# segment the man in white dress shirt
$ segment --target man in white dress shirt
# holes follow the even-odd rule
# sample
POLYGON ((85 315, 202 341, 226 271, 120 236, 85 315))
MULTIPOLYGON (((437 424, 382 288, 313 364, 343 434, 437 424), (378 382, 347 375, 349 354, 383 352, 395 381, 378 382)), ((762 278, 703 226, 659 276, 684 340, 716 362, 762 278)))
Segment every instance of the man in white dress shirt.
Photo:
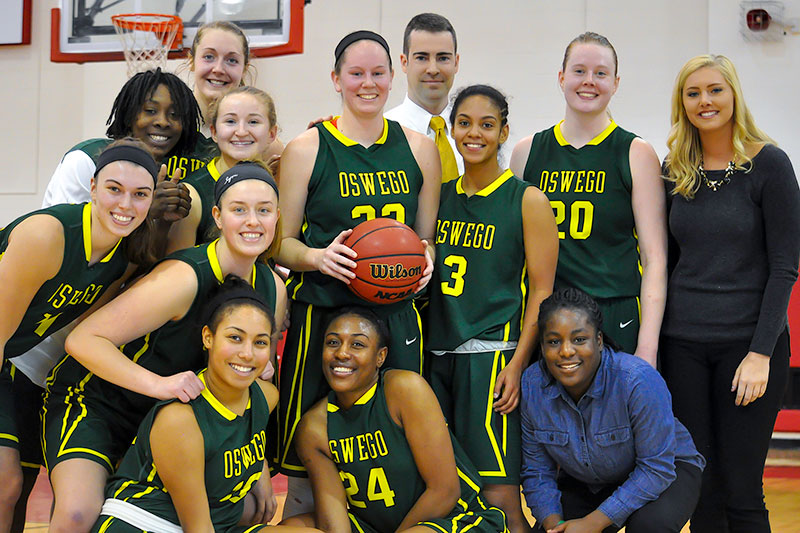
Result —
POLYGON ((444 16, 431 13, 423 13, 412 18, 404 31, 403 50, 400 59, 402 70, 406 73, 408 90, 403 103, 385 113, 385 118, 397 121, 404 126, 428 136, 436 142, 442 159, 443 182, 456 178, 463 172, 463 161, 450 134, 450 107, 449 95, 459 63, 456 34, 452 25, 444 16), (438 119, 433 117, 442 117, 444 124, 438 119))

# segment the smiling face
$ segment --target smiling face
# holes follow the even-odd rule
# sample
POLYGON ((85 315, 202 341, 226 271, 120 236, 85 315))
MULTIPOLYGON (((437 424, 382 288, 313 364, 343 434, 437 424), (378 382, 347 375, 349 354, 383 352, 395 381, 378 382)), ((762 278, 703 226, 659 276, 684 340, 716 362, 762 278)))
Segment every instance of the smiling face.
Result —
POLYGON ((577 43, 571 46, 565 68, 558 75, 559 84, 565 96, 567 106, 575 112, 593 114, 603 113, 617 89, 619 82, 614 64, 614 54, 610 48, 592 43, 577 43))
POLYGON ((200 99, 207 103, 217 99, 231 89, 238 86, 242 79, 246 67, 245 60, 245 53, 241 39, 238 35, 223 29, 216 28, 205 30, 203 35, 196 48, 191 67, 194 74, 195 90, 200 99))
POLYGON ((145 143, 156 161, 160 162, 175 146, 179 140, 183 129, 182 124, 174 107, 171 95, 166 85, 161 84, 144 102, 132 125, 132 135, 145 143))
POLYGON ((688 76, 684 85, 682 95, 684 110, 690 123, 701 132, 715 131, 721 128, 731 128, 733 123, 734 103, 734 92, 719 70, 713 67, 704 67, 697 70, 688 76))
POLYGON ((212 207, 212 214, 224 240, 231 252, 243 256, 256 258, 268 249, 275 235, 275 230, 279 215, 277 194, 273 188, 262 180, 248 179, 239 182, 227 189, 220 199, 220 205, 212 207))
POLYGON ((455 111, 455 121, 452 128, 452 134, 456 142, 456 146, 466 164, 478 164, 491 159, 496 159, 499 147, 508 137, 509 128, 507 124, 503 125, 499 110, 490 99, 482 95, 473 95, 462 100, 455 111))
POLYGON ((589 321, 586 313, 581 310, 562 308, 553 312, 541 333, 541 345, 543 357, 550 373, 565 389, 576 403, 592 384, 601 360, 602 342, 602 334, 589 321))
POLYGON ((216 121, 211 127, 212 137, 218 145, 228 167, 234 166, 238 161, 255 159, 260 156, 275 139, 277 127, 269 122, 269 111, 264 104, 253 95, 245 93, 237 93, 224 97, 219 105, 216 121))
POLYGON ((145 221, 153 197, 154 181, 149 172, 142 167, 134 163, 126 161, 115 161, 103 167, 96 178, 92 178, 91 191, 93 221, 97 222, 104 230, 118 238, 126 237, 145 221))
POLYGON ((453 84, 455 75, 458 71, 459 56, 455 51, 455 45, 452 34, 448 31, 434 32, 415 30, 409 34, 408 49, 408 55, 401 55, 401 67, 407 76, 408 92, 410 99, 433 114, 439 114, 446 107, 448 94, 453 84))
POLYGON ((391 86, 393 75, 389 62, 388 54, 381 45, 374 41, 368 40, 361 40, 352 44, 345 49, 339 72, 332 72, 332 78, 336 91, 342 94, 344 108, 356 114, 363 115, 371 115, 382 114, 391 86))
POLYGON ((270 348, 272 328, 264 311, 252 305, 240 304, 225 313, 213 333, 207 325, 202 330, 203 343, 208 352, 208 371, 211 375, 210 379, 218 386, 224 384, 233 389, 244 390, 263 372, 270 358, 270 348))
POLYGON ((366 392, 378 380, 378 373, 385 360, 388 350, 385 346, 381 347, 380 337, 375 327, 369 320, 357 315, 347 314, 334 319, 326 330, 322 356, 323 373, 331 388, 337 395, 343 407, 348 407, 366 392))

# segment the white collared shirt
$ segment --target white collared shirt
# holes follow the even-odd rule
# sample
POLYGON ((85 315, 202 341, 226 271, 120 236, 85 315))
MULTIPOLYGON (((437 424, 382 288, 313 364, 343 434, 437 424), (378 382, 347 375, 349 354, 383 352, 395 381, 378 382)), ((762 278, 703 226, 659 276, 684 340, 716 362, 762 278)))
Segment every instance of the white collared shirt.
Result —
MULTIPOLYGON (((423 134, 434 140, 435 140, 435 131, 430 128, 430 121, 433 115, 410 99, 407 93, 404 100, 399 106, 395 107, 384 113, 385 119, 395 120, 405 127, 423 134)), ((449 102, 446 107, 439 115, 444 119, 447 132, 447 138, 454 153, 460 176, 464 171, 464 165, 463 160, 460 154, 456 149, 455 142, 451 134, 450 117, 451 105, 449 102)))

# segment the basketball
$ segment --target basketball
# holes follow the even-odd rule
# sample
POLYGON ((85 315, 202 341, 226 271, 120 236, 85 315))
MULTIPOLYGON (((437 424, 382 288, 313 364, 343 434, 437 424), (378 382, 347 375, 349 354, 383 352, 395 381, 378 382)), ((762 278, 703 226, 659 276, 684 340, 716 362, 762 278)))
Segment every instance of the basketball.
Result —
POLYGON ((354 271, 356 278, 351 280, 349 287, 352 292, 366 301, 379 304, 388 304, 400 301, 412 296, 426 266, 425 248, 417 234, 409 226, 389 218, 377 218, 358 224, 344 243, 358 254, 354 271))

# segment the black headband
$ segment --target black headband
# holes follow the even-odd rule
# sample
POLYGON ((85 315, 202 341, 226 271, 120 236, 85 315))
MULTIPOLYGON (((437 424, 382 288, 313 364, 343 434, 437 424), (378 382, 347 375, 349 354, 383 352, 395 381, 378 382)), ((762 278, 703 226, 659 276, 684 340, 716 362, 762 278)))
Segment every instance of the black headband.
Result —
POLYGON ((390 65, 391 67, 391 55, 388 43, 386 41, 382 36, 374 32, 367 30, 359 30, 346 35, 338 44, 335 49, 335 62, 338 62, 347 47, 356 42, 362 40, 371 40, 381 45, 385 50, 389 57, 390 65))
POLYGON ((237 300, 246 299, 251 300, 257 303, 262 307, 268 310, 270 308, 263 296, 248 285, 233 289, 220 291, 217 295, 207 302, 204 308, 203 325, 208 325, 215 312, 224 304, 232 300, 237 300))
POLYGON ((104 167, 113 162, 118 161, 128 161, 143 167, 152 177, 156 184, 159 172, 159 167, 150 153, 145 150, 135 146, 129 145, 118 145, 104 150, 99 156, 94 174, 95 178, 104 167))
POLYGON ((219 206, 219 202, 222 195, 233 185, 241 181, 253 179, 263 181, 273 188, 278 196, 278 186, 271 174, 265 168, 258 164, 253 162, 240 162, 222 174, 216 182, 214 193, 215 199, 215 205, 219 206))

